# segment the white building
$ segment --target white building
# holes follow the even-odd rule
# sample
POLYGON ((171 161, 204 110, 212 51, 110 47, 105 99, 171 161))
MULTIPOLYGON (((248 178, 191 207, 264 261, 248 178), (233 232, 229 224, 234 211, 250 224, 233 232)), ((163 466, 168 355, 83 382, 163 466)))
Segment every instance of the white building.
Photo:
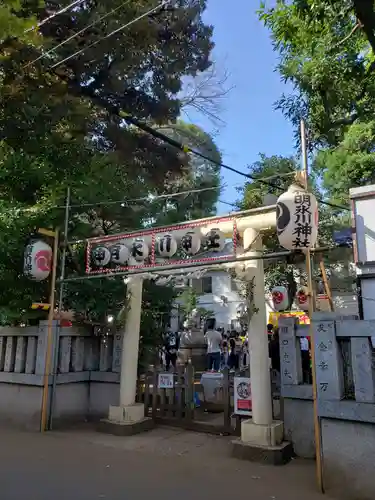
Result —
MULTIPOLYGON (((239 323, 237 317, 237 310, 244 301, 240 294, 240 284, 227 270, 208 270, 202 278, 189 280, 188 286, 192 286, 198 296, 199 305, 212 312, 216 319, 217 327, 221 327, 225 330, 239 329, 239 323)), ((338 264, 330 272, 330 282, 335 312, 344 315, 358 315, 358 305, 357 296, 353 289, 353 272, 352 265, 348 260, 346 264, 338 264)), ((183 312, 181 308, 181 302, 177 298, 176 307, 172 310, 170 326, 173 331, 177 331, 182 327, 183 317, 183 312)), ((329 304, 325 296, 321 295, 317 297, 317 309, 323 311, 329 311, 329 304)), ((269 312, 274 311, 270 294, 265 292, 265 298, 267 314, 266 323, 269 312)), ((229 253, 233 243, 227 243, 222 253, 223 257, 229 253)), ((211 255, 219 258, 220 254, 217 253, 211 255)), ((321 283, 318 288, 323 288, 321 283)))
MULTIPOLYGON (((238 327, 237 312, 238 306, 243 302, 238 292, 238 283, 233 279, 229 273, 224 270, 215 270, 206 273, 202 278, 190 280, 190 284, 194 290, 198 295, 198 301, 200 306, 208 310, 212 311, 216 319, 217 327, 222 327, 226 330, 238 327)), ((171 320, 171 327, 173 331, 178 330, 183 319, 183 315, 179 306, 179 300, 177 299, 175 308, 172 313, 171 320)))

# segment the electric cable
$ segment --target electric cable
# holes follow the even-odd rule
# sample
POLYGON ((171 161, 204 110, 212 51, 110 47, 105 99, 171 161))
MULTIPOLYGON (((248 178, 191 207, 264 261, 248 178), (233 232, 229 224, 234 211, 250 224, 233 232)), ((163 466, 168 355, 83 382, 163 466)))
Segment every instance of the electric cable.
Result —
POLYGON ((42 26, 57 16, 67 11, 71 8, 75 6, 84 2, 86 0, 75 0, 74 2, 54 13, 49 16, 30 28, 26 29, 24 33, 27 33, 36 29, 42 26))
MULTIPOLYGON (((273 183, 262 179, 215 160, 195 149, 183 144, 176 140, 171 138, 130 115, 130 114, 120 110, 115 105, 111 105, 110 109, 113 114, 116 114, 127 122, 133 125, 156 138, 186 153, 190 153, 222 168, 264 185, 280 191, 285 191, 282 187, 273 183)), ((88 46, 74 53, 60 61, 52 65, 49 69, 54 69, 104 40, 132 25, 143 18, 148 16, 159 10, 164 8, 170 4, 170 0, 164 0, 152 9, 114 30, 105 36, 97 40, 88 46)), ((350 210, 349 208, 319 199, 319 203, 342 210, 350 210)), ((88 95, 86 91, 87 96, 98 100, 98 96, 94 96, 91 92, 88 95)), ((108 103, 105 107, 109 111, 108 103)), ((61 78, 61 75, 57 75, 61 78)))
POLYGON ((127 28, 134 24, 140 20, 154 13, 163 8, 169 4, 169 0, 163 0, 162 2, 152 9, 138 16, 131 21, 128 22, 104 36, 95 41, 86 47, 83 48, 68 56, 62 60, 52 65, 49 69, 53 69, 57 67, 71 59, 77 56, 96 45, 102 41, 127 28))
POLYGON ((56 46, 43 53, 38 57, 32 61, 31 61, 24 66, 26 68, 32 65, 43 58, 54 52, 61 47, 86 31, 91 28, 98 24, 108 17, 116 12, 128 4, 131 0, 127 0, 115 8, 100 17, 96 20, 91 23, 69 37, 56 46))

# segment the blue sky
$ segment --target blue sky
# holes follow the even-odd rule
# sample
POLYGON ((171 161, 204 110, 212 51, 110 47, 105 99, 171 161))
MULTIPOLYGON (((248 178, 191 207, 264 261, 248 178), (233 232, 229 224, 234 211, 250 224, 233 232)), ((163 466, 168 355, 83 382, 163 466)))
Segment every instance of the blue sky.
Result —
MULTIPOLYGON (((208 7, 204 16, 205 22, 213 25, 215 46, 213 58, 219 68, 226 69, 229 74, 229 85, 234 87, 224 101, 221 117, 226 124, 221 128, 215 140, 223 155, 223 162, 241 170, 247 171, 247 166, 258 159, 258 153, 288 155, 294 155, 292 127, 279 111, 274 111, 273 104, 286 89, 279 76, 274 70, 277 63, 277 55, 273 52, 269 34, 257 17, 256 12, 258 0, 208 0, 208 7)), ((226 201, 234 201, 238 196, 234 185, 243 183, 245 179, 239 175, 223 170, 222 173, 223 181, 229 185, 220 197, 226 201)), ((188 111, 190 120, 208 131, 213 131, 214 127, 206 118, 197 113, 188 111)), ((219 203, 218 213, 227 213, 231 208, 219 203)))

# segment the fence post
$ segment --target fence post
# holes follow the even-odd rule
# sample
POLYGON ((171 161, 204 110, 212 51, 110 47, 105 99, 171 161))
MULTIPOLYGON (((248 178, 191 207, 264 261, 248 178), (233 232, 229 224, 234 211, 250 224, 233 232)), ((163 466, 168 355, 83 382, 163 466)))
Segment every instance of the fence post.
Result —
POLYGON ((320 320, 318 312, 313 318, 314 337, 315 347, 316 377, 318 398, 324 400, 342 400, 344 391, 342 359, 336 337, 335 324, 335 320, 320 320))
POLYGON ((152 378, 152 372, 148 369, 146 372, 145 376, 144 391, 144 402, 143 400, 144 406, 144 416, 147 417, 149 416, 150 396, 150 385, 152 378))
POLYGON ((175 414, 177 419, 181 419, 182 418, 183 406, 183 387, 184 380, 183 369, 182 365, 177 365, 177 378, 176 383, 177 381, 176 390, 176 412, 175 414))
POLYGON ((192 364, 188 363, 186 367, 185 374, 185 418, 188 420, 193 420, 194 410, 194 368, 192 364))
POLYGON ((281 385, 297 385, 303 382, 301 351, 300 339, 296 335, 295 328, 296 322, 296 318, 280 318, 279 323, 280 358, 281 378, 281 385))
POLYGON ((154 422, 157 416, 158 392, 158 371, 154 366, 154 370, 152 379, 153 383, 152 400, 152 417, 154 422))
POLYGON ((223 371, 223 393, 224 415, 224 430, 230 433, 231 429, 231 410, 230 389, 229 370, 226 366, 223 371))
POLYGON ((370 339, 367 337, 351 337, 351 356, 355 393, 355 398, 357 402, 371 403, 375 403, 375 371, 373 366, 372 353, 372 348, 370 344, 370 339))

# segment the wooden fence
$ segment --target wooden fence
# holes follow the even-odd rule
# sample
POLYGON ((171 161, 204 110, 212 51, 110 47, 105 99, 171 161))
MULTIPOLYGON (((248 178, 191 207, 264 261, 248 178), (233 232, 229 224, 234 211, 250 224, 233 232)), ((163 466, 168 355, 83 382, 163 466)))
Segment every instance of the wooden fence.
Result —
POLYGON ((166 372, 157 370, 148 373, 138 382, 137 399, 145 405, 145 416, 153 418, 156 423, 180 427, 195 431, 226 435, 240 435, 240 417, 234 415, 233 394, 233 382, 234 374, 227 369, 223 371, 222 382, 215 395, 215 402, 205 401, 203 387, 196 378, 193 366, 189 364, 185 366, 179 366, 173 376, 173 389, 162 389, 158 387, 159 375, 166 372))

